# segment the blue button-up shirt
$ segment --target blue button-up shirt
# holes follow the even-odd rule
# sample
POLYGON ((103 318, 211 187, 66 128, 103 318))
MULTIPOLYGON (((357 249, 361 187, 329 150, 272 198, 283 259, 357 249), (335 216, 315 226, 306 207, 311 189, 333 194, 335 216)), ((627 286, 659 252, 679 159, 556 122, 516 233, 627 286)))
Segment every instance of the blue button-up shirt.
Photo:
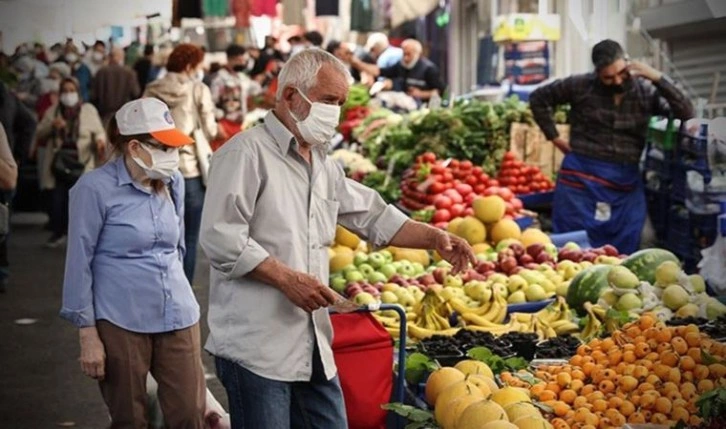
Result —
POLYGON ((96 320, 106 320, 126 330, 143 333, 158 333, 186 328, 195 324, 199 319, 199 307, 189 283, 184 275, 182 261, 184 250, 183 232, 184 182, 179 172, 170 180, 171 199, 166 189, 159 193, 146 189, 132 180, 121 157, 98 169, 83 175, 70 192, 69 231, 61 316, 79 327, 94 326, 96 320))
POLYGON ((379 68, 383 68, 392 67, 399 63, 403 57, 403 51, 401 48, 390 46, 381 53, 376 62, 379 68))

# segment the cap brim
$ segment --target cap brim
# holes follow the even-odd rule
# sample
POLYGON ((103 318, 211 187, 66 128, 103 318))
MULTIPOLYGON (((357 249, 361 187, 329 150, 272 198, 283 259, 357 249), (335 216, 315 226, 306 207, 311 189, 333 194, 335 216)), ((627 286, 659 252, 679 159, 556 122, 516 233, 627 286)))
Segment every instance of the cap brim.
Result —
POLYGON ((194 140, 187 135, 175 128, 173 129, 152 132, 150 133, 156 140, 165 145, 173 147, 178 147, 194 143, 194 140))

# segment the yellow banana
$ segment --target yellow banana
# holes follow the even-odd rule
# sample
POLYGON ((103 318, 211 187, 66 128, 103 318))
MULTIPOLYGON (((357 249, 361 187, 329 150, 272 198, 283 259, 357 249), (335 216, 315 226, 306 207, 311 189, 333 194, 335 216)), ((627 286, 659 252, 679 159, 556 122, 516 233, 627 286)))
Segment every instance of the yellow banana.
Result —
POLYGON ((466 329, 479 332, 487 332, 491 333, 495 335, 501 335, 512 331, 511 326, 507 325, 501 325, 498 327, 494 327, 486 326, 488 327, 473 325, 467 325, 466 329))
POLYGON ((579 326, 573 322, 566 320, 562 320, 554 322, 551 326, 555 331, 557 335, 561 335, 575 333, 579 331, 579 326))
POLYGON ((414 324, 408 324, 407 328, 409 336, 415 339, 419 339, 420 340, 429 338, 435 335, 448 336, 452 336, 458 332, 460 328, 452 328, 444 330, 434 330, 423 328, 414 324))
POLYGON ((452 328, 448 319, 435 312, 432 312, 432 316, 437 320, 438 324, 440 327, 440 329, 447 329, 452 328))
POLYGON ((454 298, 448 302, 450 303, 452 309, 456 311, 459 315, 466 313, 481 315, 485 314, 489 309, 491 305, 491 301, 484 303, 480 306, 476 308, 467 306, 464 302, 456 298, 454 298))
POLYGON ((495 323, 481 316, 474 314, 469 313, 465 313, 461 315, 463 319, 471 324, 482 327, 487 327, 496 328, 502 326, 501 324, 495 323))
POLYGON ((492 320, 493 322, 498 323, 502 323, 506 318, 508 310, 507 303, 503 297, 497 296, 498 311, 492 320))
POLYGON ((400 328, 388 327, 386 326, 384 327, 386 330, 392 337, 397 338, 400 336, 400 328))

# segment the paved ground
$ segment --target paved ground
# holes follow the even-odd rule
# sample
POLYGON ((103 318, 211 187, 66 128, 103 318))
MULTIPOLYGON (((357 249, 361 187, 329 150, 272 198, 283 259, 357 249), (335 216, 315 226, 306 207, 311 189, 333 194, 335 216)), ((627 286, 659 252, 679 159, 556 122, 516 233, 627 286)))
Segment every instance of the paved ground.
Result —
MULTIPOLYGON (((103 429, 108 423, 107 414, 96 383, 82 374, 77 361, 79 351, 77 329, 57 316, 61 303, 62 278, 64 269, 65 249, 45 249, 43 245, 49 234, 41 229, 44 222, 43 216, 20 214, 13 219, 13 235, 10 240, 11 279, 7 293, 0 296, 0 330, 2 337, 0 341, 0 429, 40 429, 64 427, 87 429, 103 429), (34 324, 20 325, 15 322, 22 318, 38 319, 34 324)), ((206 321, 208 282, 208 265, 200 250, 194 290, 202 310, 202 339, 206 339, 208 331, 206 321)), ((210 375, 208 387, 226 408, 226 396, 219 382, 210 375)), ((208 374, 214 374, 213 361, 205 354, 204 363, 208 374)))

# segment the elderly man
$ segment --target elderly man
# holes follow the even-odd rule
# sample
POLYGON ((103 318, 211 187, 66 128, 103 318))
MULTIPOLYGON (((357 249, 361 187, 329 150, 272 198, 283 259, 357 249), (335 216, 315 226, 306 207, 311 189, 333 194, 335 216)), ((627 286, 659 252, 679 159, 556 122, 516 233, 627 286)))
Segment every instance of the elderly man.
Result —
POLYGON ((327 308, 343 299, 325 284, 328 277, 328 247, 334 239, 336 224, 341 224, 378 246, 392 245, 404 247, 436 249, 460 271, 475 259, 467 243, 438 229, 412 221, 392 206, 386 204, 376 192, 346 178, 342 168, 325 155, 329 140, 334 134, 349 88, 349 75, 344 65, 329 53, 313 47, 292 57, 281 71, 275 108, 265 118, 263 124, 235 136, 214 154, 202 223, 201 244, 211 263, 211 284, 208 323, 211 331, 205 348, 216 357, 217 374, 227 390, 233 428, 347 428, 342 394, 331 349, 333 333, 327 308))
POLYGON ((422 57, 422 45, 418 40, 408 39, 402 42, 403 56, 400 62, 390 67, 382 67, 366 63, 352 56, 349 61, 353 68, 359 71, 368 73, 375 77, 383 77, 391 80, 387 87, 398 91, 402 91, 419 100, 424 101, 429 100, 435 93, 442 94, 446 86, 441 79, 438 68, 427 58, 422 57))
POLYGON ((399 63, 403 57, 403 50, 397 47, 391 46, 388 37, 383 33, 372 33, 368 38, 365 46, 365 50, 370 53, 371 57, 376 60, 376 64, 381 68, 392 67, 399 63))

